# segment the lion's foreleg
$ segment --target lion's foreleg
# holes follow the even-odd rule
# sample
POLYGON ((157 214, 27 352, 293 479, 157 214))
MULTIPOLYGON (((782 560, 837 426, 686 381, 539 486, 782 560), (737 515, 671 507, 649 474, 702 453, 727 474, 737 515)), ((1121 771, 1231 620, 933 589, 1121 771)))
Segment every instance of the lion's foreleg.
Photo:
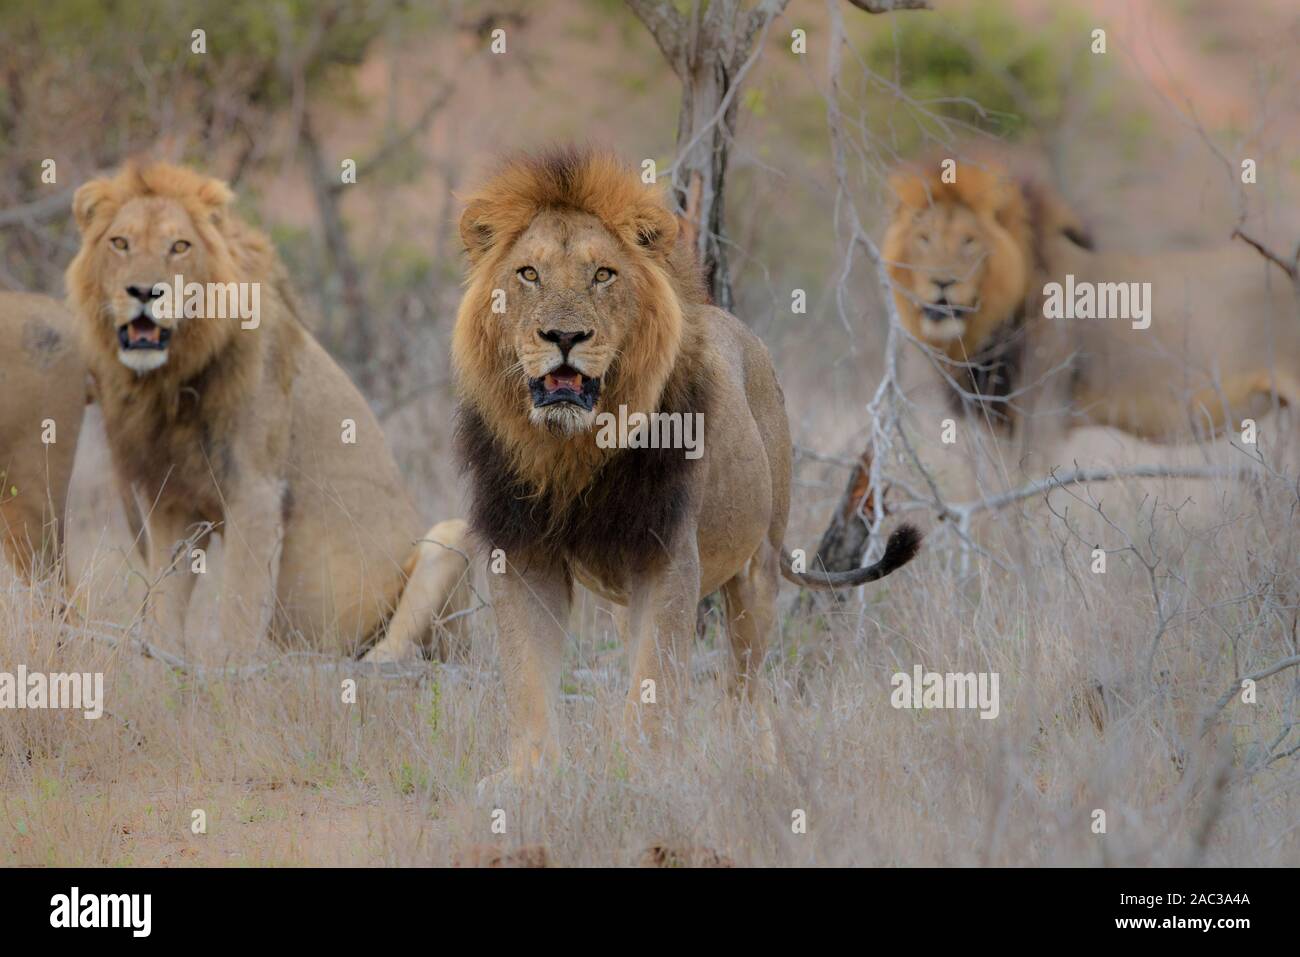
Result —
MULTIPOLYGON (((184 648, 186 638, 184 629, 186 614, 197 578, 188 541, 198 522, 197 517, 184 510, 158 504, 147 515, 147 548, 149 592, 146 598, 149 613, 161 637, 184 648)), ((204 539, 195 539, 195 547, 202 546, 204 539)))
POLYGON ((661 746, 670 730, 679 734, 689 693, 690 655, 695 634, 696 609, 700 596, 700 571, 695 529, 683 528, 677 535, 677 544, 662 567, 636 585, 629 596, 628 633, 631 643, 632 683, 625 703, 624 718, 625 732, 634 740, 644 739, 653 746, 661 746))
POLYGON ((222 530, 224 542, 220 618, 220 639, 224 648, 232 646, 252 651, 261 649, 263 641, 268 638, 277 594, 280 559, 284 539, 283 502, 284 487, 281 482, 265 481, 239 491, 227 500, 222 530))
POLYGON ((501 671, 506 694, 509 726, 509 775, 518 780, 525 779, 545 764, 557 763, 561 753, 558 706, 564 643, 571 599, 571 582, 564 567, 533 560, 518 566, 509 561, 504 572, 489 575, 491 596, 496 613, 501 671))

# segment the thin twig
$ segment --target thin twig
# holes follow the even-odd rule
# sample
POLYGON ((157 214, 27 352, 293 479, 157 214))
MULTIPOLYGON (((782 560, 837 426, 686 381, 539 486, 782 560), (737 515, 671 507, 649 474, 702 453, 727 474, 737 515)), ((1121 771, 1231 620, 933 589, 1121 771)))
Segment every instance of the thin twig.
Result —
POLYGON ((902 503, 892 508, 894 512, 925 510, 936 510, 940 520, 959 520, 987 510, 995 510, 1064 486, 1133 478, 1175 478, 1198 479, 1230 478, 1240 474, 1239 470, 1221 467, 1193 467, 1181 468, 1153 465, 1139 465, 1117 469, 1076 469, 1063 474, 1052 473, 1045 478, 1033 481, 1019 488, 998 495, 963 503, 941 504, 937 509, 935 503, 924 501, 902 503))

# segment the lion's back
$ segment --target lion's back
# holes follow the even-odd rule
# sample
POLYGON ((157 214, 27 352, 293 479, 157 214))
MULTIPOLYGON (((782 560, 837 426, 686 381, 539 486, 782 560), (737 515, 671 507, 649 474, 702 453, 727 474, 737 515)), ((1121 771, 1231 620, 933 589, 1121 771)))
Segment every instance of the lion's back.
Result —
POLYGON ((1296 322, 1297 299, 1283 277, 1268 274, 1272 267, 1242 243, 1140 255, 1122 251, 1070 256, 1057 263, 1052 278, 1060 282, 1070 272, 1081 282, 1130 284, 1130 288, 1148 288, 1149 327, 1143 318, 1078 319, 1068 323, 1073 334, 1071 346, 1083 360, 1083 375, 1089 390, 1142 389, 1161 383, 1174 392, 1204 388, 1221 378, 1267 365, 1300 376, 1300 326, 1296 322))
POLYGON ((735 495, 737 481, 754 483, 770 502, 769 540, 778 546, 783 541, 788 514, 791 479, 792 448, 785 400, 769 351, 761 339, 737 317, 718 308, 704 305, 697 318, 705 332, 704 354, 711 357, 716 392, 726 408, 709 407, 718 418, 705 433, 724 445, 726 454, 710 458, 719 475, 709 486, 735 495), (741 449, 762 449, 762 460, 736 460, 741 449), (755 442, 736 442, 732 450, 730 440, 742 431, 749 431, 755 442))
POLYGON ((337 626, 342 635, 364 640, 395 603, 401 588, 401 569, 423 527, 403 483, 379 423, 365 399, 346 374, 313 338, 304 336, 292 395, 291 488, 279 593, 297 628, 306 632, 337 626))

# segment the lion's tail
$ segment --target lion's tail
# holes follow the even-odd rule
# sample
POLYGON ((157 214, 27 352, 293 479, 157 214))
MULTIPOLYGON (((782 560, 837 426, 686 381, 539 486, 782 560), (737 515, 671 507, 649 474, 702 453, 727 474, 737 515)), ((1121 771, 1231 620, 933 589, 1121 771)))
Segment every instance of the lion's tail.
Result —
POLYGON ((884 554, 876 563, 866 567, 840 572, 816 571, 803 573, 794 571, 791 554, 783 548, 781 554, 781 568, 785 578, 795 584, 814 589, 827 590, 843 587, 854 587, 881 579, 909 562, 917 555, 922 539, 921 533, 912 525, 903 525, 894 531, 888 540, 884 554))

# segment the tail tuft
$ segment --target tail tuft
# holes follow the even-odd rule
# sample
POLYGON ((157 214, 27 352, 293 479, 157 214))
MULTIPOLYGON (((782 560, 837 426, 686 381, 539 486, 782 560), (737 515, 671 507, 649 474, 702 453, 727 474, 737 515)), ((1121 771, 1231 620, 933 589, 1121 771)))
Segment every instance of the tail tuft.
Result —
POLYGON ((914 525, 902 525, 892 533, 888 540, 884 554, 878 564, 881 578, 911 561, 918 554, 923 536, 914 525))

